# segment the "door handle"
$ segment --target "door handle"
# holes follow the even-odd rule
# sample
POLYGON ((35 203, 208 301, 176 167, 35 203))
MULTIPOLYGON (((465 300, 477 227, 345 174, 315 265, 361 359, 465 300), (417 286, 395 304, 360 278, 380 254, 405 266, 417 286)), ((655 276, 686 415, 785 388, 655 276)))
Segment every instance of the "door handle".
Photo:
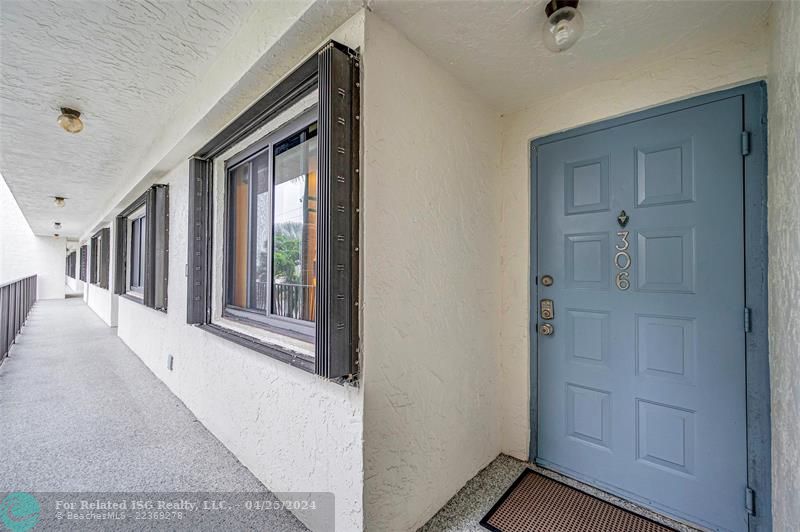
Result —
POLYGON ((539 334, 545 336, 549 336, 553 334, 554 332, 554 328, 552 324, 548 323, 544 323, 539 326, 539 334))

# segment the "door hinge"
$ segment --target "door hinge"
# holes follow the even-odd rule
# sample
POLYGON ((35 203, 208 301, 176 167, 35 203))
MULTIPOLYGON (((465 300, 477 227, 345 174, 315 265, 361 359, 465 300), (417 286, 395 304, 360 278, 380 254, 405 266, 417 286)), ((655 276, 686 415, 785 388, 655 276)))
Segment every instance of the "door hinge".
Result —
POLYGON ((749 515, 755 515, 755 494, 754 490, 748 487, 746 490, 746 495, 745 504, 746 510, 749 515))
POLYGON ((741 145, 742 155, 745 156, 750 154, 750 131, 742 131, 741 136, 741 145))
POLYGON ((744 307, 744 331, 750 333, 752 324, 751 319, 751 311, 748 307, 744 307))

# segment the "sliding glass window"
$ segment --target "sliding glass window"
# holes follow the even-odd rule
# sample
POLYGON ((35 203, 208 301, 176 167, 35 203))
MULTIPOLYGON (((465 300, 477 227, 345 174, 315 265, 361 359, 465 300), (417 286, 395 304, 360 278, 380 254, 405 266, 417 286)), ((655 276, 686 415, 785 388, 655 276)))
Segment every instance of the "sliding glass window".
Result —
POLYGON ((258 325, 293 332, 304 337, 313 337, 314 331, 317 275, 316 266, 317 244, 317 121, 308 119, 299 120, 233 158, 227 169, 227 251, 226 316, 248 320, 258 325))
POLYGON ((168 302, 169 232, 169 187, 163 183, 152 186, 116 217, 115 245, 114 293, 120 295, 154 309, 166 312, 168 302))
POLYGON ((128 218, 129 228, 129 257, 130 263, 128 269, 129 273, 128 292, 142 297, 144 289, 146 249, 146 222, 147 218, 143 209, 139 214, 128 218))
POLYGON ((99 232, 91 238, 91 255, 90 266, 91 270, 90 277, 90 282, 93 284, 99 284, 101 276, 101 256, 102 236, 99 232))

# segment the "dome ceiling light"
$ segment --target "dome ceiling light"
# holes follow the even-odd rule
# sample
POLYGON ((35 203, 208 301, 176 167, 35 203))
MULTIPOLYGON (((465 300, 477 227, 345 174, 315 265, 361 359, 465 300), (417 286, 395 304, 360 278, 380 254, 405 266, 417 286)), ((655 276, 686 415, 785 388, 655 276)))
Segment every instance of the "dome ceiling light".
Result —
POLYGON ((65 197, 55 196, 54 199, 54 205, 59 208, 64 207, 65 203, 65 197))
POLYGON ((545 12, 548 18, 542 29, 542 36, 545 46, 550 50, 557 53, 572 47, 579 39, 583 32, 583 17, 577 8, 579 0, 549 0, 545 6, 545 12))
POLYGON ((80 112, 66 107, 61 107, 61 113, 58 118, 58 123, 65 131, 72 133, 78 133, 82 131, 85 126, 80 118, 81 114, 80 112))

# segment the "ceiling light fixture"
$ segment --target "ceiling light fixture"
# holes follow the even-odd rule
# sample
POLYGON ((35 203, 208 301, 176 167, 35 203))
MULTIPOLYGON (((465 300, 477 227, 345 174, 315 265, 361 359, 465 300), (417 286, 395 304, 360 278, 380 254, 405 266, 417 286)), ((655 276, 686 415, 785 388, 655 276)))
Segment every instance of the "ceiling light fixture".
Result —
POLYGON ((61 107, 61 113, 58 118, 58 123, 65 131, 72 133, 78 133, 82 131, 85 126, 80 118, 81 114, 80 112, 66 107, 61 107))
POLYGON ((54 235, 55 238, 58 238, 59 236, 58 232, 57 234, 56 232, 54 235))
POLYGON ((59 208, 64 207, 65 203, 65 198, 63 197, 55 196, 54 199, 54 205, 59 208))
POLYGON ((545 12, 548 18, 542 29, 542 36, 545 46, 553 52, 561 52, 573 46, 581 36, 583 32, 583 17, 577 8, 579 0, 549 0, 545 6, 545 12))
POLYGON ((61 227, 61 223, 59 222, 55 222, 54 224, 54 228, 56 229, 60 229, 61 227))

